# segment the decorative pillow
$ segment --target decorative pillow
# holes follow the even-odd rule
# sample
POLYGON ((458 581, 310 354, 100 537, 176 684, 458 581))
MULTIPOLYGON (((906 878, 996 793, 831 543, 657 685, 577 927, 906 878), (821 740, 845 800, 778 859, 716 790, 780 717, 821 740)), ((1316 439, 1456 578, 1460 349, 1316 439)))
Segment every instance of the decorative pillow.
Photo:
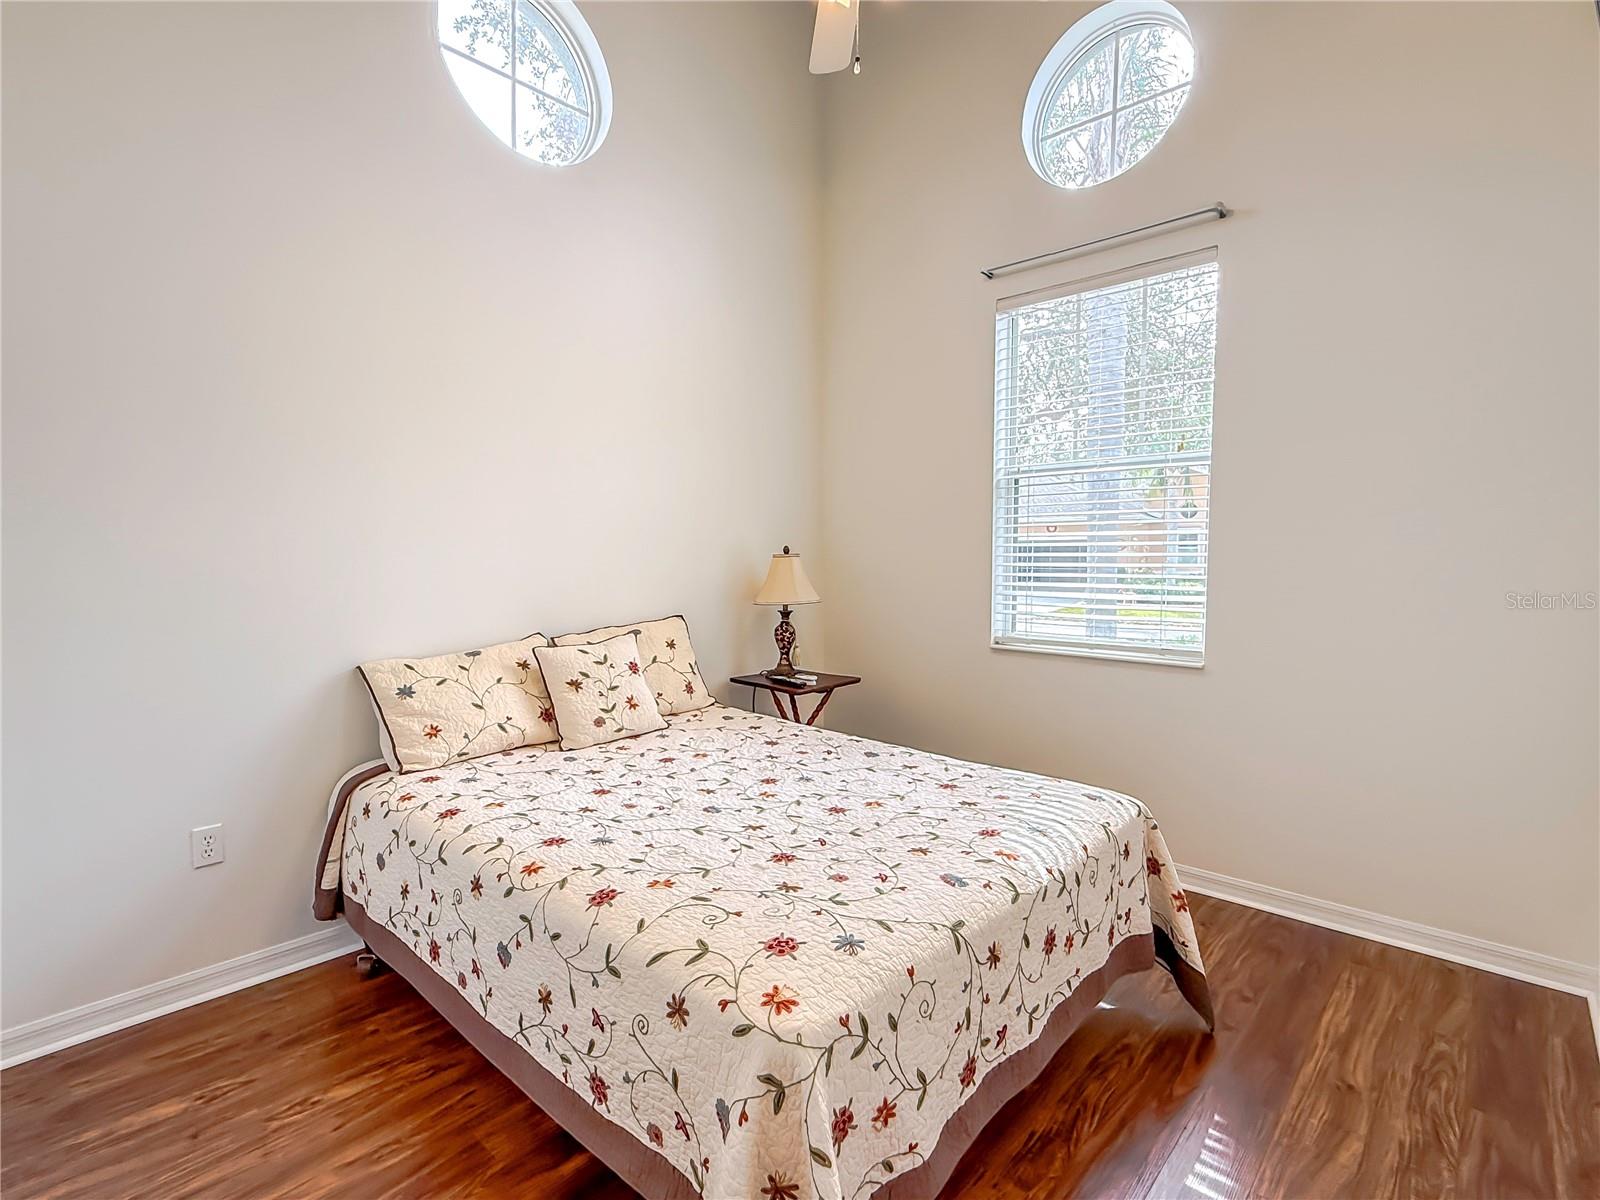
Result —
POLYGON ((714 702, 699 672, 686 621, 680 614, 652 621, 599 628, 585 633, 568 634, 557 637, 553 644, 560 647, 597 642, 628 632, 636 634, 644 673, 654 692, 660 714, 667 716, 698 710, 714 702))
POLYGON ((414 772, 519 747, 552 742, 558 738, 556 715, 534 659, 534 649, 551 644, 543 634, 533 634, 523 639, 478 650, 427 658, 382 660, 363 664, 358 670, 366 682, 378 712, 385 759, 395 772, 414 772))
POLYGON ((631 631, 594 644, 536 647, 534 653, 554 704, 562 750, 573 750, 666 728, 639 661, 640 653, 635 635, 631 631))

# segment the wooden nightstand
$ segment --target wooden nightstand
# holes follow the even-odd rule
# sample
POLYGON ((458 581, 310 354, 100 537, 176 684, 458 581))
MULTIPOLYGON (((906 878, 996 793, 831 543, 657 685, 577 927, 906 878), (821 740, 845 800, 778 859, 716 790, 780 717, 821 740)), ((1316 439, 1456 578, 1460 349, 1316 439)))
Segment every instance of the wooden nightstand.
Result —
POLYGON ((800 718, 796 696, 816 694, 821 697, 804 723, 814 725, 836 689, 862 682, 858 676, 817 672, 818 678, 816 683, 800 686, 777 682, 760 673, 730 677, 730 683, 752 687, 752 711, 755 707, 755 689, 765 689, 771 694, 777 713, 781 718, 799 723, 800 718), (783 696, 789 696, 789 712, 784 711, 783 696))

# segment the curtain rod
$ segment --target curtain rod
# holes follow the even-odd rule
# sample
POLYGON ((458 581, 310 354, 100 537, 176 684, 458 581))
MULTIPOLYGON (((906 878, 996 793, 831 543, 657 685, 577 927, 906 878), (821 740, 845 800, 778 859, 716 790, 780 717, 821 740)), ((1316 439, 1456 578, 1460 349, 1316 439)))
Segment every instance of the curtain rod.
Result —
POLYGON ((992 280, 1000 275, 1028 269, 1078 254, 1109 243, 1142 235, 1180 223, 1200 219, 1224 219, 1233 214, 1221 201, 1212 206, 1114 234, 1073 245, 1065 248, 983 269, 979 272, 986 278, 992 280))

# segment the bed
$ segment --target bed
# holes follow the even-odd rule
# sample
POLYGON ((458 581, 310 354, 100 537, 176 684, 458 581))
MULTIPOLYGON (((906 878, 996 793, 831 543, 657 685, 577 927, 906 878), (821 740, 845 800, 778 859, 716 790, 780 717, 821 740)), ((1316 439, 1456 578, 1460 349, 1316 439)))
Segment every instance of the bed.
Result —
POLYGON ((808 727, 719 705, 672 717, 661 731, 572 752, 544 746, 513 750, 423 773, 394 774, 380 762, 350 773, 335 792, 317 870, 315 912, 324 920, 342 913, 375 954, 405 977, 502 1072, 637 1191, 654 1200, 702 1196, 717 1200, 904 1200, 935 1195, 986 1121, 1035 1076, 1117 977, 1161 963, 1208 1028, 1212 1010, 1188 905, 1157 824, 1140 801, 1112 792, 808 727))

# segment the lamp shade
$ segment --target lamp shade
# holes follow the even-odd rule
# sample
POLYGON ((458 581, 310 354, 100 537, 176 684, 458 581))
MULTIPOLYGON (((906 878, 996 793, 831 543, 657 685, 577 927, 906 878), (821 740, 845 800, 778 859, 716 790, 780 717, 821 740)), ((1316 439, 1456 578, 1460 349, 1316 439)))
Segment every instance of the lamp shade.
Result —
POLYGON ((766 579, 754 599, 754 604, 773 606, 802 605, 820 602, 820 597, 806 575, 799 555, 790 553, 786 545, 783 553, 773 554, 766 579))

